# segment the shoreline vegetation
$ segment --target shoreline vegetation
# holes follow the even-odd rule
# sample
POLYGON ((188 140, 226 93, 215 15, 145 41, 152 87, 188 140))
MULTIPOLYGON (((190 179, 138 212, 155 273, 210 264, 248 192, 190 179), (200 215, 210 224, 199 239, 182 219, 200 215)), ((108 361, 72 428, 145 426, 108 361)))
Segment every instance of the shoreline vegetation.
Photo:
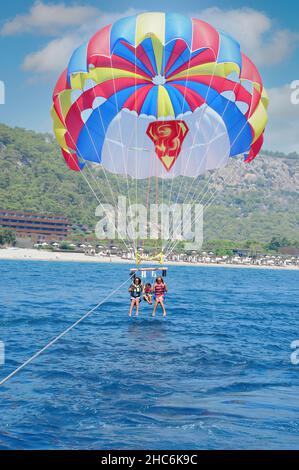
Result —
MULTIPOLYGON (((0 250, 0 261, 9 260, 15 260, 20 261, 22 260, 33 261, 66 262, 106 263, 112 263, 135 264, 135 260, 113 255, 109 256, 100 254, 92 255, 83 253, 61 252, 56 252, 44 250, 21 248, 4 248, 0 250)), ((247 261, 248 262, 239 262, 231 260, 226 261, 224 260, 220 261, 215 259, 209 262, 195 261, 175 261, 169 260, 165 262, 166 265, 179 266, 210 267, 242 268, 292 270, 299 270, 298 258, 293 264, 279 265, 259 264, 247 261)), ((144 262, 143 264, 153 265, 153 262, 144 262)))
MULTIPOLYGON (((176 203, 179 195, 179 201, 207 204, 204 219, 204 240, 231 240, 237 243, 243 240, 256 240, 263 244, 275 237, 281 239, 298 240, 298 221, 299 159, 296 153, 286 155, 280 152, 268 152, 264 150, 250 165, 244 165, 238 160, 233 159, 227 167, 201 176, 190 184, 190 178, 168 179, 158 182, 159 192, 163 189, 159 203, 176 203), (224 181, 228 182, 223 186, 224 181)), ((67 218, 78 240, 88 239, 99 219, 95 212, 98 202, 92 196, 89 186, 80 175, 76 175, 68 169, 60 153, 58 145, 51 134, 43 134, 18 128, 13 128, 0 124, 0 208, 7 210, 36 212, 46 214, 60 214, 67 218)), ((136 197, 136 181, 112 174, 106 174, 99 168, 96 172, 97 186, 102 192, 101 202, 110 204, 114 207, 118 197, 126 196, 128 205, 136 203, 147 206, 147 198, 148 184, 147 180, 137 180, 137 193, 136 197)), ((155 184, 152 180, 149 202, 155 202, 155 184)))

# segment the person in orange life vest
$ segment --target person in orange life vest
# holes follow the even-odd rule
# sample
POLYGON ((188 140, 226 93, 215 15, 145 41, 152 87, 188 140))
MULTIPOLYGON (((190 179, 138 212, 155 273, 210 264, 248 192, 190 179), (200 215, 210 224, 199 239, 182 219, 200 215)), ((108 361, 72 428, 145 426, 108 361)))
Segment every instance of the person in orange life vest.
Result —
POLYGON ((160 304, 160 305, 162 309, 164 318, 166 316, 166 312, 164 304, 165 296, 166 292, 168 291, 167 286, 164 281, 162 277, 158 277, 153 287, 153 289, 155 301, 153 312, 153 316, 155 316, 158 305, 160 304))
POLYGON ((150 283, 146 283, 143 290, 143 298, 147 303, 151 305, 152 303, 152 287, 150 283))

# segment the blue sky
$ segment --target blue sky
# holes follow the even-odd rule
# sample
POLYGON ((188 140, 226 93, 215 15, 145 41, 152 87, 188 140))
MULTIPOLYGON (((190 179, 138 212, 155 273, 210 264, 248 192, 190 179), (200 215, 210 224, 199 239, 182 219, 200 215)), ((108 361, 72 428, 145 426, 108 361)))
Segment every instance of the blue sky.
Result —
POLYGON ((1 59, 0 78, 5 84, 6 94, 5 105, 0 105, 0 122, 39 131, 51 131, 51 120, 49 114, 52 90, 59 73, 66 64, 72 50, 101 27, 123 16, 141 11, 177 11, 207 20, 217 27, 229 32, 240 41, 242 48, 258 65, 271 100, 270 115, 266 144, 268 148, 288 151, 299 150, 298 130, 299 122, 299 105, 292 105, 290 85, 294 80, 299 80, 299 5, 292 1, 279 2, 267 0, 262 1, 252 0, 245 3, 237 0, 198 1, 192 0, 151 1, 113 0, 103 2, 94 0, 57 1, 43 0, 38 1, 24 0, 16 0, 1 6, 0 35, 1 59))

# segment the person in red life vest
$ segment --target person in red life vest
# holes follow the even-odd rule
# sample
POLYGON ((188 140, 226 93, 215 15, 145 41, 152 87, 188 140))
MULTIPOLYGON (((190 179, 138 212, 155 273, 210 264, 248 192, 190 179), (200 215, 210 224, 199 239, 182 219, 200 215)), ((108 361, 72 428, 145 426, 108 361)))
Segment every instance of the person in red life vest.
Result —
POLYGON ((153 287, 153 289, 155 301, 153 312, 153 318, 156 314, 156 311, 159 303, 163 311, 163 316, 165 317, 166 316, 166 312, 164 304, 165 295, 168 289, 162 277, 158 277, 153 287))
POLYGON ((134 305, 136 309, 136 316, 138 316, 139 310, 139 305, 142 299, 141 300, 142 291, 143 293, 143 288, 141 280, 139 277, 135 277, 135 278, 129 289, 129 290, 131 297, 131 302, 129 314, 130 318, 132 315, 134 305))
POLYGON ((147 283, 144 288, 143 291, 143 298, 148 304, 152 305, 152 287, 150 283, 147 283))

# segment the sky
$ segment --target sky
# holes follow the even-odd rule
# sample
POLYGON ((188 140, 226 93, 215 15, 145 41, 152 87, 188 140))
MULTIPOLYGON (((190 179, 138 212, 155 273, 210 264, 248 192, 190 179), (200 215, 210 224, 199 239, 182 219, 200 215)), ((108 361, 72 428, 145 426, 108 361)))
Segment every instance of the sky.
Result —
POLYGON ((15 0, 11 2, 1 2, 0 33, 1 60, 0 65, 0 104, 2 83, 5 89, 5 103, 0 105, 0 122, 10 125, 43 132, 52 132, 50 113, 52 91, 59 75, 66 65, 74 49, 94 34, 97 30, 121 17, 147 11, 161 11, 182 13, 208 21, 217 28, 228 32, 240 42, 242 50, 255 62, 259 69, 270 98, 269 123, 267 127, 265 149, 288 152, 299 151, 299 104, 291 103, 292 83, 299 79, 299 4, 291 0, 280 2, 271 0, 242 2, 238 0, 150 0, 110 0, 105 2, 98 0, 37 0, 15 0))

